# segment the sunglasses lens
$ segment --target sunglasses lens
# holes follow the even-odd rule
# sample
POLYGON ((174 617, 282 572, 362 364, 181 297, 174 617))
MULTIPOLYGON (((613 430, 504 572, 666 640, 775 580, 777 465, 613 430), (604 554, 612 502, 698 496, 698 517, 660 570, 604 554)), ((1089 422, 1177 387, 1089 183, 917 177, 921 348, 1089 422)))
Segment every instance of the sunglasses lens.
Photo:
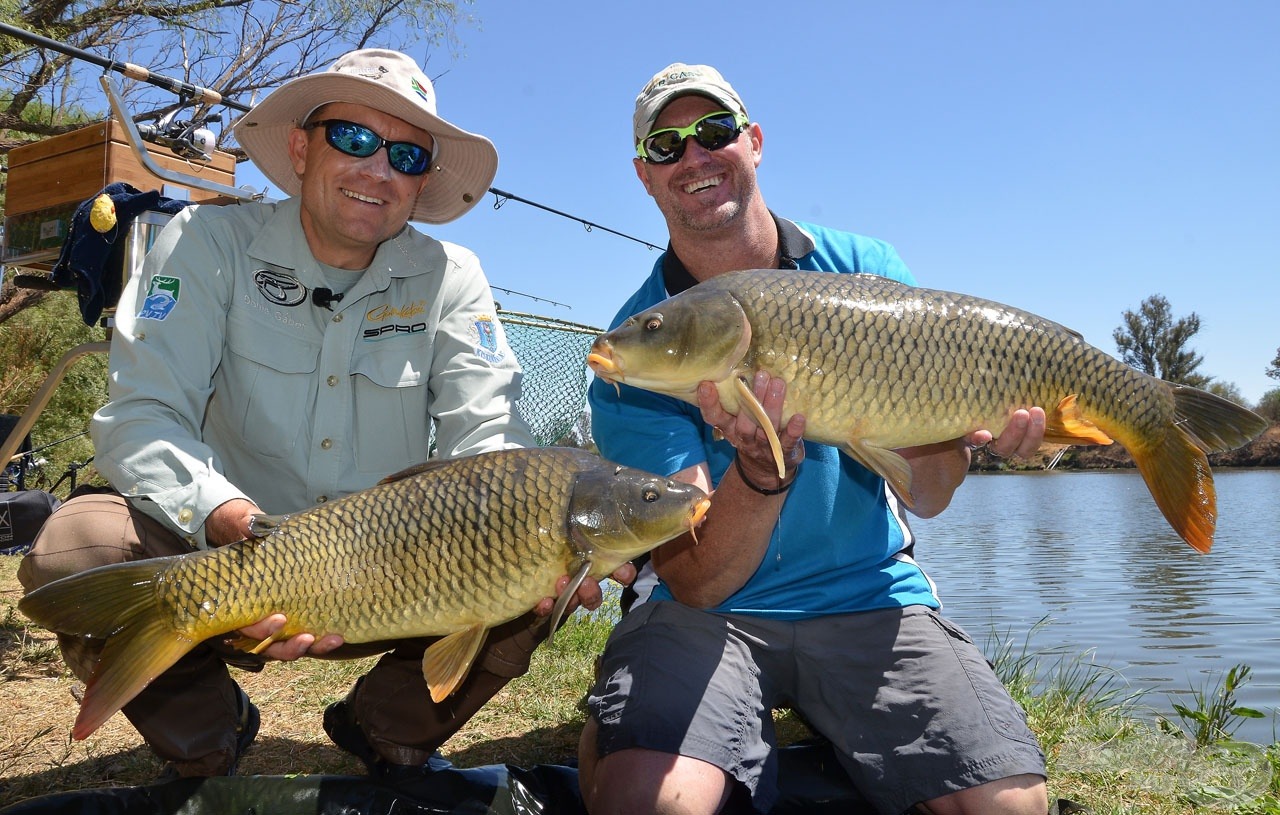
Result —
POLYGON ((420 175, 426 171, 431 159, 431 154, 427 149, 415 144, 406 142, 395 142, 388 145, 389 162, 392 168, 402 173, 410 175, 420 175))
POLYGON ((732 115, 724 116, 709 117, 698 122, 695 138, 701 146, 708 150, 718 150, 726 146, 736 138, 739 132, 736 121, 732 115))
POLYGON ((333 122, 326 126, 326 138, 329 144, 338 150, 346 154, 357 157, 369 157, 381 147, 381 138, 371 130, 358 124, 346 122, 333 122))
POLYGON ((675 130, 665 130, 651 135, 645 140, 644 145, 648 157, 651 162, 659 164, 671 163, 679 160, 684 151, 684 137, 675 130))

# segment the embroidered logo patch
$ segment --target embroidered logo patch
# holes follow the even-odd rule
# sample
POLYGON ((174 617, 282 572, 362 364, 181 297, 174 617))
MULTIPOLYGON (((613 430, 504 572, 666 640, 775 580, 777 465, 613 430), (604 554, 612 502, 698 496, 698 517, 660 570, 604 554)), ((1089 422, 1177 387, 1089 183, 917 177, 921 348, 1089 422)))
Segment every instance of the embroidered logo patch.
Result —
POLYGON ((427 321, 413 319, 426 312, 426 303, 422 299, 401 305, 385 304, 378 305, 367 311, 364 318, 366 326, 362 331, 362 338, 366 341, 378 341, 398 335, 423 333, 427 330, 427 321))
POLYGON ((137 316, 138 319, 165 320, 176 307, 178 303, 181 285, 179 278, 168 276, 157 275, 152 278, 149 289, 142 308, 137 316))
POLYGON ((285 273, 268 270, 260 270, 254 273, 253 281, 258 290, 267 301, 277 305, 292 307, 297 306, 305 302, 307 293, 305 287, 294 277, 285 273))
POLYGON ((474 344, 474 349, 477 356, 492 364, 496 364, 502 361, 506 356, 505 351, 499 353, 499 348, 503 345, 500 335, 501 328, 492 315, 479 315, 473 321, 470 328, 471 337, 474 344))

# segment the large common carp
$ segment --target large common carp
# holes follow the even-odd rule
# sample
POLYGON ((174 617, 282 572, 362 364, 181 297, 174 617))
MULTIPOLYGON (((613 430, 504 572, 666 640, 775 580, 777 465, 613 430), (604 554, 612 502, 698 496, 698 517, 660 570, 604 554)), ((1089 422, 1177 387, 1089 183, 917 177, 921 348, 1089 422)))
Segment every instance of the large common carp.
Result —
POLYGON ((263 521, 263 536, 214 550, 100 567, 55 581, 23 597, 18 608, 35 622, 57 632, 107 640, 88 686, 72 733, 82 740, 200 641, 236 630, 279 612, 289 619, 280 639, 302 632, 339 635, 353 643, 446 634, 425 652, 423 668, 433 699, 443 700, 465 678, 489 628, 520 616, 551 595, 561 574, 576 576, 552 612, 551 630, 583 576, 605 577, 623 563, 697 526, 710 503, 703 490, 606 461, 588 452, 564 447, 501 451, 425 464, 390 477, 379 485, 299 513, 263 521))
POLYGON ((998 436, 1015 409, 1041 405, 1047 412, 1046 441, 1063 444, 1108 444, 1116 440, 1130 452, 1164 516, 1183 539, 1202 553, 1211 549, 1216 519, 1216 496, 1206 454, 1240 447, 1268 427, 1265 419, 1229 401, 1191 387, 1173 385, 1138 371, 1086 343, 1080 335, 1052 321, 1006 305, 966 295, 909 286, 875 275, 750 269, 716 276, 633 316, 595 341, 587 362, 600 378, 668 395, 696 404, 698 382, 713 381, 728 411, 750 410, 772 438, 780 472, 783 464, 776 436, 747 383, 759 369, 788 382, 783 419, 804 413, 807 439, 836 446, 886 480, 905 503, 911 505, 910 466, 894 449, 954 439, 984 427, 998 436))

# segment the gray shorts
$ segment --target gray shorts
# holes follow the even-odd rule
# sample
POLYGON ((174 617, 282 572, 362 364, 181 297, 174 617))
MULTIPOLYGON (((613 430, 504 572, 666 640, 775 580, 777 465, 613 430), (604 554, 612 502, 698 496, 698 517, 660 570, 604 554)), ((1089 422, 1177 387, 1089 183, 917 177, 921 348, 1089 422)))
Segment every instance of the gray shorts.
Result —
POLYGON ((767 812, 777 797, 777 766, 772 709, 790 706, 831 743, 858 790, 883 813, 898 815, 917 803, 999 779, 1022 774, 1046 775, 1044 757, 1020 707, 1009 695, 980 651, 960 627, 922 606, 790 621, 705 612, 671 601, 646 603, 626 614, 609 639, 587 706, 599 725, 598 750, 601 756, 632 747, 694 757, 720 767, 747 787, 757 810, 767 812))

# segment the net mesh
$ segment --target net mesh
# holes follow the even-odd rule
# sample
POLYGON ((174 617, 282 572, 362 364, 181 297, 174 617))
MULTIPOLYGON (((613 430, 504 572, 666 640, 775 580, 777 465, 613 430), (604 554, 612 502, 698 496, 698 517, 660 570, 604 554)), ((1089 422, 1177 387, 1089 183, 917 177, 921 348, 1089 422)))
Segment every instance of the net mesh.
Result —
POLYGON ((585 408, 587 388, 589 384, 586 357, 592 343, 603 330, 594 327, 526 313, 499 310, 498 315, 508 340, 523 368, 523 393, 515 408, 529 425, 538 444, 542 446, 552 445, 572 434, 585 408))

